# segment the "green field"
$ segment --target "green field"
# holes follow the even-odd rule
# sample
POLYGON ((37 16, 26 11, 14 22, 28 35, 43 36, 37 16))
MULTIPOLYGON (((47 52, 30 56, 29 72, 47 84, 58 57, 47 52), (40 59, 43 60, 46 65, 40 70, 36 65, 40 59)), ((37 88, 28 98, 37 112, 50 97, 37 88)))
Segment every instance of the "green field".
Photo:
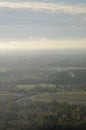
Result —
POLYGON ((7 103, 13 101, 14 101, 22 96, 21 95, 21 94, 9 92, 9 93, 5 91, 4 91, 0 93, 0 104, 3 103, 7 103))
POLYGON ((86 105, 86 91, 81 92, 77 91, 79 92, 71 92, 67 91, 69 92, 62 92, 48 93, 39 94, 37 97, 36 95, 34 99, 33 97, 34 100, 41 101, 53 101, 54 100, 59 102, 63 102, 76 103, 83 103, 81 104, 85 103, 86 105))
POLYGON ((75 91, 68 91, 62 90, 61 92, 60 88, 61 89, 60 87, 59 91, 57 90, 55 85, 51 84, 41 84, 39 85, 17 85, 16 87, 21 90, 22 89, 23 89, 27 90, 28 94, 27 96, 30 97, 31 100, 36 101, 43 101, 48 102, 52 101, 63 102, 73 103, 80 104, 86 104, 86 91, 77 91, 79 90, 75 91), (30 91, 32 94, 32 96, 30 96, 30 91), (54 90, 56 91, 51 91, 50 93, 50 90, 54 90), (35 95, 34 93, 35 91, 35 95))
POLYGON ((3 103, 11 101, 15 98, 15 96, 10 94, 0 94, 0 103, 3 103))
POLYGON ((20 89, 32 89, 36 86, 34 85, 17 85, 16 87, 20 89))
POLYGON ((56 86, 52 84, 40 84, 38 85, 17 85, 16 87, 20 89, 33 89, 38 87, 43 88, 54 88, 56 86))

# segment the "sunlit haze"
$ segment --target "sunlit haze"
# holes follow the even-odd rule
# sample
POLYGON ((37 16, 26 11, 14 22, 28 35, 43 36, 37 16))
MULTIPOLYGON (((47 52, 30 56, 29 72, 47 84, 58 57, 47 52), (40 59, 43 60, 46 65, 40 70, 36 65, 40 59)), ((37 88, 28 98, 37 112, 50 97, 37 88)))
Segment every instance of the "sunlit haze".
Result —
POLYGON ((24 1, 24 0, 13 1, 9 0, 0 0, 0 50, 4 51, 9 50, 36 50, 40 50, 69 49, 80 49, 86 48, 86 5, 85 1, 80 1, 80 0, 76 2, 71 0, 68 2, 63 0, 61 1, 53 1, 45 0, 47 1, 33 0, 32 1, 28 0, 24 1))

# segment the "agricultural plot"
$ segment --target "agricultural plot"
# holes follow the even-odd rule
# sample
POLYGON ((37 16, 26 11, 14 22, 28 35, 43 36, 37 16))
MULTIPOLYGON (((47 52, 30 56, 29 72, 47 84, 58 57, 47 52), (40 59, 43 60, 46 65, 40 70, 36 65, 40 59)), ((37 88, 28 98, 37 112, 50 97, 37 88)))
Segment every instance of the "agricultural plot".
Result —
POLYGON ((17 85, 16 88, 23 89, 31 89, 35 88, 35 85, 17 85))
POLYGON ((28 96, 31 100, 36 101, 52 102, 51 101, 63 102, 61 103, 65 102, 79 104, 86 104, 86 91, 79 91, 78 89, 75 91, 67 91, 67 87, 66 90, 61 88, 63 87, 61 86, 60 85, 58 90, 58 87, 57 89, 55 85, 51 84, 40 84, 38 85, 17 85, 16 87, 21 90, 22 89, 27 90, 27 98, 28 96), (50 91, 51 90, 53 91, 50 91))
POLYGON ((0 94, 0 103, 5 103, 11 101, 15 98, 15 96, 10 94, 11 95, 7 94, 0 94))
POLYGON ((86 92, 84 91, 85 92, 81 92, 77 91, 79 92, 62 92, 48 93, 38 94, 40 95, 34 96, 36 97, 32 99, 36 101, 46 101, 47 102, 52 101, 65 102, 71 103, 82 104, 86 104, 86 92))
POLYGON ((0 92, 0 104, 5 103, 11 102, 16 100, 21 97, 21 94, 8 92, 2 91, 4 92, 0 92))

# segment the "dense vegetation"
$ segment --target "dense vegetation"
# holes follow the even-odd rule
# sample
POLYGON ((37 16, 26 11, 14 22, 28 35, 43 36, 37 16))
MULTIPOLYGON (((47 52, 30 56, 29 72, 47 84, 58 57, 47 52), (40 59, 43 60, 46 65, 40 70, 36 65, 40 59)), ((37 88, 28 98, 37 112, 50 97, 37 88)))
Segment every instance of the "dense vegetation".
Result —
POLYGON ((69 129, 74 130, 85 130, 86 128, 86 106, 84 105, 72 105, 65 103, 63 103, 61 104, 54 101, 55 102, 44 103, 46 102, 33 102, 29 101, 29 102, 21 104, 13 103, 6 104, 2 105, 0 105, 0 129, 3 130, 38 130, 65 130, 69 129))

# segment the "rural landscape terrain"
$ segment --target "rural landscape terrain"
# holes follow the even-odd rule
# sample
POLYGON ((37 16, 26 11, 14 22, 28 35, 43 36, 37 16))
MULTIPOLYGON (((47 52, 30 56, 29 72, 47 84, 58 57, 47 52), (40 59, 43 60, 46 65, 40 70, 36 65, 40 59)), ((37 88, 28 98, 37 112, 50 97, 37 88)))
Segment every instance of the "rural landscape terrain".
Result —
POLYGON ((21 53, 15 52, 17 53, 13 53, 9 52, 11 53, 1 53, 0 56, 0 130, 70 130, 85 130, 86 128, 86 54, 84 53, 63 53, 52 52, 45 53, 47 52, 41 53, 42 52, 28 53, 29 52, 23 53, 19 52, 21 53))
POLYGON ((86 0, 0 0, 0 130, 86 130, 86 0))

